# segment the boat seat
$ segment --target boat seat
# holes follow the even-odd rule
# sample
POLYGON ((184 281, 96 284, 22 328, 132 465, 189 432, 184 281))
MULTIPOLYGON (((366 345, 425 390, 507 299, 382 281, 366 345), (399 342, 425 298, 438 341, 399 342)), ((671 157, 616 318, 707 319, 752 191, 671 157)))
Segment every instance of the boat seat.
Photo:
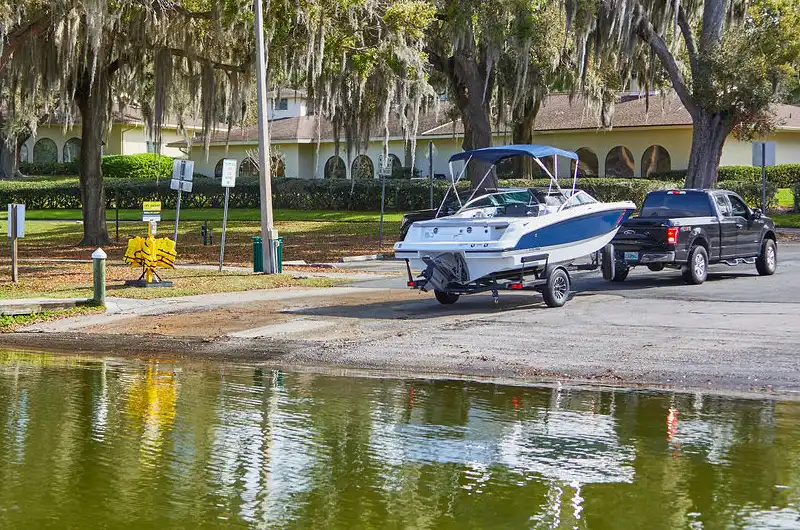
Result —
POLYGON ((509 204, 505 206, 505 216, 512 217, 536 217, 541 215, 541 205, 539 204, 529 205, 519 203, 515 204, 509 204))

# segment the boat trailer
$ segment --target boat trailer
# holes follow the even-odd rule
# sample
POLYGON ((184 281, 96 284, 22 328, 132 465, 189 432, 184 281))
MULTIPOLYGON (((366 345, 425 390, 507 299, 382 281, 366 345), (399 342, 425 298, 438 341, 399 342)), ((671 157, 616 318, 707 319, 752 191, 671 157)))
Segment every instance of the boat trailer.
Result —
POLYGON ((523 267, 519 269, 497 272, 466 283, 453 276, 452 272, 441 266, 429 256, 421 258, 427 267, 418 278, 414 278, 410 265, 409 259, 405 259, 408 278, 407 287, 425 292, 433 290, 438 301, 442 304, 449 305, 455 303, 461 296, 491 291, 495 303, 499 303, 499 292, 503 290, 520 291, 531 290, 541 293, 547 307, 562 307, 570 297, 571 276, 569 271, 588 271, 600 268, 608 252, 613 256, 613 246, 591 254, 590 263, 576 264, 570 263, 550 264, 548 254, 538 254, 522 257, 523 267), (525 267, 524 263, 531 263, 531 267, 525 267))

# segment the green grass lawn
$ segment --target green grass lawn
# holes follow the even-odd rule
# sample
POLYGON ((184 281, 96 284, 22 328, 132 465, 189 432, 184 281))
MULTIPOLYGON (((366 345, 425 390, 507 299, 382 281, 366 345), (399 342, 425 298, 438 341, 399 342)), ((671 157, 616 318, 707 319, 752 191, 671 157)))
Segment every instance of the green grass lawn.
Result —
POLYGON ((778 206, 782 208, 794 208, 794 194, 792 190, 788 188, 782 188, 777 191, 777 198, 778 206))
MULTIPOLYGON (((274 210, 274 217, 276 222, 358 222, 375 223, 380 221, 380 212, 281 210, 274 210)), ((26 219, 33 221, 43 220, 54 221, 77 221, 82 219, 80 210, 26 210, 26 219)), ((221 221, 223 217, 223 208, 208 208, 206 209, 182 209, 180 216, 181 221, 221 221)), ((260 221, 260 210, 253 208, 243 208, 241 209, 229 209, 228 217, 229 221, 260 221)), ((119 211, 119 217, 121 221, 141 221, 142 210, 123 209, 119 211)), ((403 214, 396 212, 385 212, 384 221, 392 223, 400 223, 403 214)), ((162 221, 175 221, 175 209, 162 210, 162 221)), ((106 217, 108 221, 114 221, 116 217, 116 211, 112 209, 107 211, 106 217)), ((0 219, 5 220, 7 216, 7 211, 3 209, 0 213, 0 219)))
POLYGON ((772 216, 775 222, 777 228, 800 228, 800 214, 776 214, 772 216))

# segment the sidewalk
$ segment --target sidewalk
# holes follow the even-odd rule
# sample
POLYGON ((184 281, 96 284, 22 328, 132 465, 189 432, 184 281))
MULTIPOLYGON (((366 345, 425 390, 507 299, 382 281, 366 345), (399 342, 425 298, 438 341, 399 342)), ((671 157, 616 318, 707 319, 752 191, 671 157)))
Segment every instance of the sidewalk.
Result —
POLYGON ((18 299, 0 300, 0 316, 7 316, 26 315, 48 311, 64 310, 73 308, 86 302, 86 298, 56 299, 35 298, 31 299, 18 299))

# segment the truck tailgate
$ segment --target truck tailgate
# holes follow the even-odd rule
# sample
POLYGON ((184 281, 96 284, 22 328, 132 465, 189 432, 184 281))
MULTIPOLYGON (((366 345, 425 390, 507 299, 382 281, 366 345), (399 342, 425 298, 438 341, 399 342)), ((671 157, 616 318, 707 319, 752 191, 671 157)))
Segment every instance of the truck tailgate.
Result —
POLYGON ((622 251, 639 250, 667 250, 667 228, 672 225, 669 219, 663 218, 638 218, 634 217, 627 220, 621 227, 613 240, 614 248, 622 251))

